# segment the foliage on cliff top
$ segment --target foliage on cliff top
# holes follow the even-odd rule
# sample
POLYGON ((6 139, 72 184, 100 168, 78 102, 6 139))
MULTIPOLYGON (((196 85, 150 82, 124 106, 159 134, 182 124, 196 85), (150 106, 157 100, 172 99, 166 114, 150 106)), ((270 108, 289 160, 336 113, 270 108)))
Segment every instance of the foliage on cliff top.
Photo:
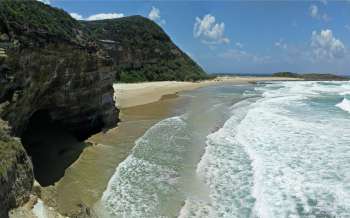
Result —
POLYGON ((117 64, 117 79, 124 82, 154 81, 165 80, 197 80, 206 78, 206 74, 188 55, 183 52, 173 43, 168 35, 163 31, 161 27, 154 22, 141 16, 132 16, 122 18, 106 20, 83 22, 83 23, 97 42, 102 43, 113 44, 116 48, 116 53, 111 53, 117 64))
POLYGON ((117 19, 113 19, 87 22, 85 21, 80 22, 74 19, 66 12, 60 9, 55 8, 37 1, 15 0, 0 0, 0 38, 2 33, 7 34, 14 46, 17 39, 22 47, 44 45, 50 42, 69 43, 95 49, 98 43, 104 51, 109 51, 109 54, 114 60, 116 72, 116 80, 127 82, 170 80, 196 80, 208 78, 206 73, 186 54, 177 47, 159 25, 149 19, 138 16, 134 16, 117 19), (114 43, 115 49, 113 50, 106 49, 106 43, 109 44, 114 43))
POLYGON ((25 36, 29 39, 33 40, 43 39, 46 41, 60 41, 64 40, 70 42, 82 44, 89 37, 81 31, 82 25, 63 10, 55 8, 37 1, 30 1, 20 0, 16 1, 12 0, 0 0, 0 32, 8 34, 11 38, 15 38, 17 39, 25 36))

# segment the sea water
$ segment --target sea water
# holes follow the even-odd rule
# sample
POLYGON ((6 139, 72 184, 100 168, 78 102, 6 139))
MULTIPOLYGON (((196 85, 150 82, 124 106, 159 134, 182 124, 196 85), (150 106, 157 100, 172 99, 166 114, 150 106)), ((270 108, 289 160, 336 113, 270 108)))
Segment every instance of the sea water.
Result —
POLYGON ((185 113, 164 120, 153 126, 136 142, 133 150, 127 159, 118 166, 101 200, 100 210, 107 217, 253 217, 350 217, 350 82, 274 82, 255 85, 238 86, 228 85, 207 88, 185 94, 193 99, 185 113))

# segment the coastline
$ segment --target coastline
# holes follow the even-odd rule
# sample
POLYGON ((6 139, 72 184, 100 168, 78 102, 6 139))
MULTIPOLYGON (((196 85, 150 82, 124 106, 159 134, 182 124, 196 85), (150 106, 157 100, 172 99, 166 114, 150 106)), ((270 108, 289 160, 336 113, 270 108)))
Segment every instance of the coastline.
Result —
POLYGON ((120 109, 142 105, 158 101, 165 95, 175 94, 182 91, 188 91, 207 86, 212 85, 216 85, 225 83, 236 84, 242 84, 258 82, 265 81, 291 81, 300 80, 302 79, 283 77, 261 77, 249 76, 245 77, 241 76, 235 77, 218 77, 212 80, 208 80, 196 82, 189 82, 167 81, 148 82, 138 83, 117 83, 113 85, 115 93, 116 106, 120 109))
POLYGON ((65 174, 55 185, 47 187, 41 187, 41 198, 47 206, 53 208, 62 215, 74 217, 86 208, 93 212, 95 208, 95 203, 99 200, 106 188, 108 182, 114 173, 116 168, 130 153, 135 144, 135 141, 139 138, 152 126, 161 120, 178 113, 182 113, 183 107, 187 104, 189 99, 170 94, 162 97, 161 100, 146 104, 120 109, 120 121, 118 126, 105 132, 98 133, 89 138, 86 142, 91 145, 86 147, 75 162, 71 166, 67 168, 65 174), (75 190, 73 194, 71 190, 75 190))
POLYGON ((120 110, 120 115, 121 121, 117 127, 105 132, 99 133, 86 140, 93 145, 85 148, 78 159, 69 167, 66 170, 65 176, 53 186, 42 188, 42 198, 44 203, 50 207, 54 208, 63 215, 76 215, 82 209, 77 205, 84 205, 89 208, 93 209, 95 202, 100 198, 116 168, 129 154, 134 145, 135 141, 140 137, 153 125, 159 121, 175 114, 182 110, 190 99, 176 95, 179 92, 189 91, 212 85, 229 84, 237 85, 257 82, 261 81, 296 80, 292 78, 262 77, 221 77, 214 80, 195 82, 176 82, 172 81, 125 84, 115 84, 115 98, 119 99, 117 106, 120 110), (75 189, 75 194, 70 191, 75 189))

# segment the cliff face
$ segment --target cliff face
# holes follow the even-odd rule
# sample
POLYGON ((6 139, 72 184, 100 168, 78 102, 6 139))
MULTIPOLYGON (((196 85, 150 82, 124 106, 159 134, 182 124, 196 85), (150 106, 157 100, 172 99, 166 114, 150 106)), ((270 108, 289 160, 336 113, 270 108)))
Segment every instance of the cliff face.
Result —
POLYGON ((107 51, 112 58, 115 65, 116 75, 116 79, 127 82, 148 81, 175 80, 182 81, 186 80, 191 81, 206 78, 206 73, 197 64, 176 46, 162 29, 154 22, 140 16, 133 16, 123 18, 97 21, 83 22, 83 24, 90 34, 103 49, 107 51))
MULTIPOLYGON (((0 217, 6 216, 7 210, 20 205, 28 198, 33 182, 33 161, 35 173, 35 155, 29 151, 34 147, 34 151, 41 150, 37 145, 45 146, 51 140, 55 140, 54 136, 48 140, 40 138, 41 131, 49 129, 50 134, 60 132, 68 138, 83 140, 93 134, 110 127, 115 126, 118 120, 118 111, 115 107, 112 83, 116 80, 127 82, 165 80, 195 80, 205 78, 206 74, 200 67, 178 48, 157 24, 145 18, 138 16, 109 20, 90 22, 79 22, 75 20, 62 10, 56 9, 37 1, 24 1, 0 0, 0 126, 8 127, 2 119, 8 123, 9 128, 0 129, 0 217), (24 148, 33 156, 31 162, 24 148), (21 137, 23 147, 20 141, 9 136, 21 137)), ((71 161, 61 161, 69 165, 71 161)), ((65 153, 64 149, 57 153, 65 153)))
POLYGON ((78 49, 68 45, 51 44, 43 48, 28 48, 11 50, 7 53, 8 59, 3 66, 7 70, 2 89, 2 100, 7 102, 3 108, 2 117, 9 122, 15 135, 21 136, 26 129, 30 118, 37 112, 42 111, 47 111, 52 122, 58 123, 70 131, 78 138, 82 140, 93 134, 98 132, 107 127, 113 126, 117 120, 117 114, 114 106, 112 85, 113 81, 112 67, 108 65, 95 54, 90 54, 84 50, 78 49))
MULTIPOLYGON (((80 24, 63 11, 52 8, 39 2, 0 0, 0 117, 8 122, 10 134, 19 137, 25 136, 30 129, 35 127, 36 118, 44 119, 48 126, 60 127, 79 140, 83 140, 93 134, 110 127, 115 126, 118 120, 118 114, 113 97, 114 92, 112 86, 115 75, 113 68, 113 63, 104 52, 91 39, 80 24)), ((11 139, 5 131, 0 141, 0 158, 1 162, 0 181, 0 211, 4 213, 10 208, 16 207, 28 197, 33 181, 32 166, 27 155, 19 141, 11 139)), ((35 138, 31 144, 26 146, 35 146, 35 138)))
POLYGON ((31 116, 36 112, 44 110, 48 113, 52 122, 58 123, 73 133, 78 139, 83 139, 105 127, 113 126, 117 120, 117 114, 114 105, 112 84, 114 79, 113 64, 82 30, 80 24, 64 12, 50 7, 38 2, 20 1, 8 1, 2 0, 0 4, 1 19, 0 24, 0 46, 3 52, 3 56, 1 65, 0 96, 0 102, 6 102, 1 115, 11 126, 15 135, 21 136, 26 127, 31 116))
POLYGON ((8 209, 16 207, 24 203, 28 200, 29 194, 28 194, 31 189, 33 182, 33 177, 32 166, 30 161, 24 149, 19 141, 13 138, 9 137, 8 132, 8 128, 7 124, 0 119, 0 187, 0 217, 7 217, 7 213, 8 209))

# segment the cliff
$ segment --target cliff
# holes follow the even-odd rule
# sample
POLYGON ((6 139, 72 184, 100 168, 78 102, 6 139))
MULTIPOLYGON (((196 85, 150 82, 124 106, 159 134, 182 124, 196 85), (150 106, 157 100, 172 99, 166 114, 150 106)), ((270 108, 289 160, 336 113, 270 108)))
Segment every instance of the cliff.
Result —
MULTIPOLYGON (((57 146, 51 141, 58 142, 68 138, 71 144, 85 139, 93 134, 116 125, 118 118, 118 111, 115 107, 112 85, 114 81, 122 81, 126 82, 164 80, 196 80, 205 78, 206 74, 195 62, 179 49, 156 23, 140 16, 92 22, 80 22, 73 19, 65 11, 54 8, 37 1, 22 1, 0 0, 0 123, 3 127, 0 131, 0 217, 6 216, 8 210, 22 204, 30 194, 33 181, 33 171, 36 178, 43 185, 48 185, 64 174, 65 168, 75 159, 63 160, 62 169, 49 180, 43 182, 38 174, 38 165, 44 160, 36 161, 37 154, 51 157, 45 152, 51 149, 47 146, 57 146), (44 138, 48 132, 50 139, 44 138)), ((57 150, 57 155, 66 155, 67 147, 57 150)), ((40 174, 45 176, 51 173, 44 173, 40 174)))
POLYGON ((85 33, 81 24, 69 16, 66 12, 52 8, 39 2, 0 0, 0 116, 11 127, 8 131, 1 133, 0 144, 0 158, 1 162, 0 181, 0 207, 3 214, 9 209, 20 205, 29 195, 33 181, 32 166, 26 153, 19 140, 15 140, 8 136, 10 134, 21 138, 26 150, 43 142, 37 139, 30 139, 31 135, 26 132, 35 130, 37 124, 46 123, 48 128, 60 128, 79 140, 83 140, 93 134, 117 124, 118 114, 113 98, 114 91, 112 86, 114 78, 113 63, 109 57, 92 41, 89 35, 85 33))
POLYGON ((7 217, 7 211, 9 208, 13 208, 26 202, 29 196, 28 193, 31 189, 33 183, 33 179, 32 166, 30 161, 24 149, 19 140, 8 136, 8 131, 9 129, 6 123, 0 119, 0 187, 0 217, 7 217))
POLYGON ((116 75, 116 79, 125 82, 154 81, 176 80, 181 81, 193 81, 206 78, 206 74, 188 55, 183 52, 173 43, 168 35, 163 31, 161 27, 151 20, 138 16, 132 16, 117 19, 83 22, 82 23, 96 41, 112 58, 115 65, 116 75))

